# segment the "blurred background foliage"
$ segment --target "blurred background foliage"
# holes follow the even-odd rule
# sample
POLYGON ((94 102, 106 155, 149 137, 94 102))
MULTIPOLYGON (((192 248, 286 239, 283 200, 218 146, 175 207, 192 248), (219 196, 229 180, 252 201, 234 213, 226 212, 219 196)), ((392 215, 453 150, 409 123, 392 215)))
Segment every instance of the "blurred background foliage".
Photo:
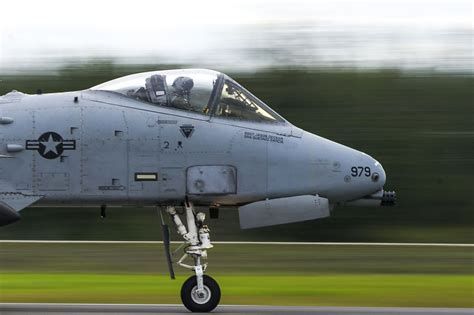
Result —
MULTIPOLYGON (((273 67, 251 72, 227 72, 234 78, 295 125, 308 131, 369 153, 382 163, 388 175, 386 190, 397 190, 399 204, 390 208, 371 208, 341 207, 334 210, 330 218, 314 221, 243 231, 239 230, 237 210, 223 209, 218 220, 210 221, 214 240, 368 241, 401 242, 457 242, 470 243, 474 242, 473 221, 474 200, 472 186, 474 166, 474 135, 473 76, 469 74, 443 72, 387 70, 367 70, 352 68, 323 68, 273 67)), ((122 208, 110 209, 105 220, 100 219, 99 209, 54 208, 50 209, 31 208, 22 211, 22 221, 0 229, 0 239, 63 239, 158 240, 161 236, 159 218, 155 209, 134 209, 122 208)), ((27 93, 35 93, 39 88, 44 93, 81 90, 120 76, 138 72, 185 67, 188 65, 132 64, 115 63, 113 59, 95 59, 70 63, 54 71, 31 71, 0 75, 0 96, 14 89, 27 93)))

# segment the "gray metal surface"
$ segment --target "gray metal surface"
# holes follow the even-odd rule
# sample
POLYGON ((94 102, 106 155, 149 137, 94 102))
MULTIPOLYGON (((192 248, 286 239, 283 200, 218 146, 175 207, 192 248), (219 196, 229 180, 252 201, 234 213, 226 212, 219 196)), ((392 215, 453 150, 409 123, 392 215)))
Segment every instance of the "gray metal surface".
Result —
MULTIPOLYGON (((212 313, 221 314, 301 314, 336 315, 367 315, 371 314, 384 315, 438 315, 442 314, 449 315, 459 315, 474 314, 474 309, 438 308, 409 308, 387 307, 314 307, 292 306, 249 306, 227 305, 221 305, 212 313)), ((120 314, 124 315, 135 314, 191 314, 183 306, 177 305, 154 305, 100 304, 0 304, 0 311, 2 315, 8 315, 33 314, 37 315, 44 314, 80 314, 84 313, 97 315, 102 314, 120 314)))
POLYGON ((237 186, 237 173, 235 167, 224 165, 204 165, 202 166, 192 166, 187 169, 187 193, 195 195, 204 195, 237 194, 236 184, 237 186))

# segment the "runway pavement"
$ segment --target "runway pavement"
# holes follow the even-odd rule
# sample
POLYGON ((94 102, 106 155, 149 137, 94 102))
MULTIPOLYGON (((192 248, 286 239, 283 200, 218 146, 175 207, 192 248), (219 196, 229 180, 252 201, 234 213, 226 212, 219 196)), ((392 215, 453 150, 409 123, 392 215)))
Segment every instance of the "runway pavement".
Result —
MULTIPOLYGON (((320 307, 288 306, 261 306, 239 305, 221 305, 212 313, 221 314, 295 314, 340 315, 438 315, 442 314, 457 315, 474 314, 474 309, 448 308, 418 308, 374 307, 320 307)), ((31 314, 35 315, 52 314, 56 315, 67 314, 91 314, 95 315, 104 314, 118 314, 122 315, 141 314, 190 314, 182 305, 161 305, 115 304, 75 304, 35 303, 0 303, 0 314, 5 315, 10 315, 31 314)))

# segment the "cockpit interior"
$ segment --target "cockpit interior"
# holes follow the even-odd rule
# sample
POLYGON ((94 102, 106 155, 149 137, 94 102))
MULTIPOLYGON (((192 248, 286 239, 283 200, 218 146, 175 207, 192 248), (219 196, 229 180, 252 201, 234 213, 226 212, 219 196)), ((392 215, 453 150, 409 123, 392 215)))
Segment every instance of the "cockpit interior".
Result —
POLYGON ((228 76, 215 71, 198 69, 189 69, 187 70, 174 70, 147 72, 123 77, 95 86, 90 90, 114 92, 144 103, 186 111, 190 111, 204 115, 229 119, 269 123, 284 122, 285 120, 260 100, 228 76))

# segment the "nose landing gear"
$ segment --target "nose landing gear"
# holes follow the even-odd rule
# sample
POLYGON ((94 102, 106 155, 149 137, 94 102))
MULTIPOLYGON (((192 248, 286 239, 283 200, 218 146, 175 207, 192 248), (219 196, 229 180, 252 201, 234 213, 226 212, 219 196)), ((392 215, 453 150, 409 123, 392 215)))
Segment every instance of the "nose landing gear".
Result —
MULTIPOLYGON (((210 312, 219 304, 221 293, 218 283, 212 278, 204 274, 207 268, 207 263, 203 264, 202 259, 207 257, 207 250, 214 246, 210 243, 210 229, 204 224, 205 214, 200 212, 196 214, 192 202, 186 201, 184 206, 186 216, 187 228, 183 224, 179 215, 174 207, 170 206, 166 207, 166 211, 171 217, 178 234, 182 236, 185 243, 184 254, 177 263, 180 266, 194 271, 195 275, 187 279, 184 283, 181 290, 181 298, 184 305, 187 309, 193 312, 210 312), (193 266, 183 262, 190 256, 193 260, 193 266)), ((169 237, 164 237, 166 255, 170 268, 170 273, 173 279, 174 274, 171 263, 171 256, 169 252, 169 237)), ((167 231, 167 226, 163 224, 163 229, 167 231)))

